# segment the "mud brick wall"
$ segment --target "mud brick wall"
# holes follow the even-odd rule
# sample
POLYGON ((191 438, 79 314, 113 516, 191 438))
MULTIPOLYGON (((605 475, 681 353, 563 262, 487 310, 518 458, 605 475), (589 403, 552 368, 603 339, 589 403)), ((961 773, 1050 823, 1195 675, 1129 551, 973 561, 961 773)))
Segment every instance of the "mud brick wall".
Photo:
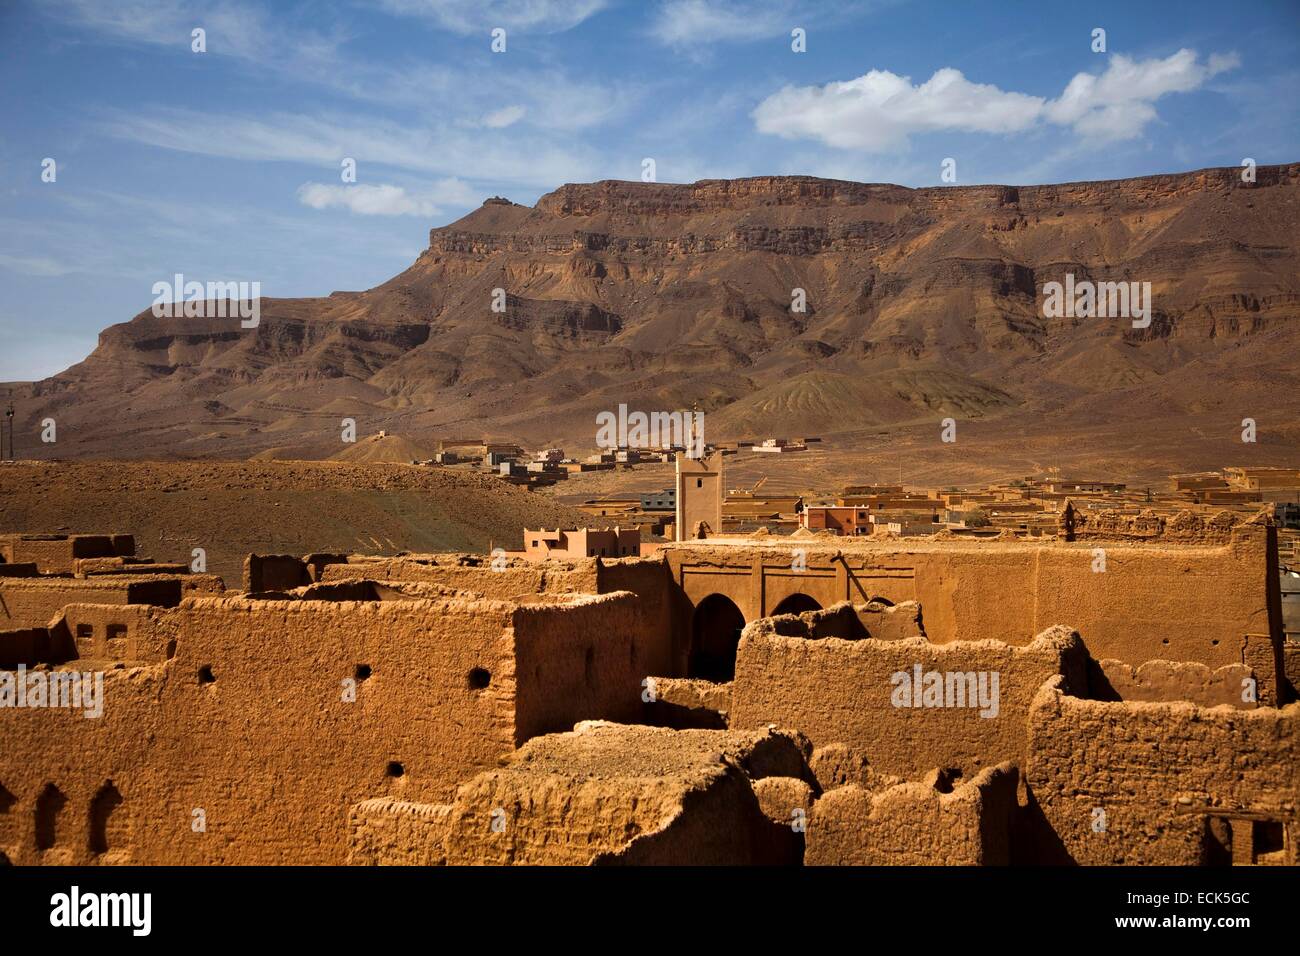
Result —
POLYGON ((154 604, 173 608, 180 602, 183 588, 180 577, 150 576, 135 579, 116 575, 109 578, 80 579, 68 577, 0 578, 0 628, 46 627, 54 620, 65 605, 73 603, 131 604, 154 604))
POLYGON ((1045 686, 1035 698, 1029 717, 1030 744, 1025 776, 1034 799, 1068 859, 1081 864, 1180 865, 1206 861, 1208 817, 1246 814, 1280 822, 1290 830, 1290 847, 1296 847, 1296 809, 1300 802, 1300 703, 1281 709, 1204 708, 1187 702, 1097 701, 1070 696, 1054 684, 1045 686))
POLYGON ((874 771, 915 779, 934 767, 960 769, 968 778, 983 768, 1009 761, 1022 762, 1027 750, 1026 716, 1034 696, 1046 680, 1058 674, 1070 674, 1073 686, 1086 686, 1085 654, 1078 636, 1066 628, 1050 629, 1022 648, 990 640, 934 645, 921 638, 883 641, 872 639, 849 641, 831 638, 813 640, 776 634, 772 618, 749 625, 742 634, 732 692, 731 727, 738 730, 773 725, 801 730, 817 748, 840 743, 866 760, 874 771), (926 672, 997 672, 1000 703, 996 717, 981 717, 979 707, 895 707, 892 702, 894 672, 913 674, 916 663, 926 672))
POLYGON ((827 793, 814 805, 808 826, 805 864, 879 866, 902 865, 1007 865, 1010 861, 1011 818, 1016 809, 1017 769, 1010 762, 983 770, 972 779, 951 784, 936 770, 927 775, 924 781, 899 784, 876 794, 857 786, 846 786, 827 793))
POLYGON ((347 854, 349 806, 383 796, 426 802, 446 801, 459 783, 512 753, 520 739, 517 706, 525 727, 602 716, 599 707, 642 706, 631 663, 631 594, 570 600, 558 610, 477 599, 334 602, 299 600, 188 599, 178 608, 74 607, 56 627, 73 634, 90 626, 81 646, 88 654, 121 653, 130 660, 75 659, 65 667, 104 671, 104 716, 94 720, 64 709, 13 709, 3 714, 5 746, 0 749, 0 784, 8 794, 3 853, 14 863, 130 862, 143 863, 341 863, 347 854), (520 648, 550 659, 548 697, 559 689, 568 699, 531 708, 517 700, 516 652, 520 648), (117 794, 115 841, 107 855, 92 852, 89 832, 91 803, 110 781, 117 794), (584 695, 572 689, 585 684, 587 647, 597 641, 611 641, 618 654, 595 651, 596 678, 610 685, 584 695), (206 811, 206 833, 191 830, 196 807, 206 811), (356 681, 355 702, 344 701, 344 679, 356 681), (559 658, 576 666, 569 674, 555 663, 559 658))

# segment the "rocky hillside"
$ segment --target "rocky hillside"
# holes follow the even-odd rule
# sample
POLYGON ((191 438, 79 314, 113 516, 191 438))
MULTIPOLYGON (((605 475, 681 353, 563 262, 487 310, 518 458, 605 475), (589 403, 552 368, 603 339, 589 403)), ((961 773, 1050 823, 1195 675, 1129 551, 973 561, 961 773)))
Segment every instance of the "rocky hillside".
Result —
POLYGON ((562 186, 530 208, 494 198, 452 225, 431 230, 429 247, 406 272, 373 289, 313 299, 263 300, 259 327, 241 330, 238 319, 157 319, 147 312, 105 330, 87 360, 45 381, 18 390, 20 451, 48 456, 139 455, 327 457, 341 452, 340 420, 355 417, 360 436, 386 427, 425 447, 442 437, 474 435, 591 448, 596 413, 623 404, 647 410, 700 406, 710 439, 796 433, 869 435, 943 418, 996 423, 1010 435, 1155 435, 1170 428, 1226 432, 1244 416, 1291 424, 1300 410, 1300 164, 1259 168, 1255 185, 1243 184, 1234 168, 1117 181, 1029 187, 908 188, 780 176, 678 185, 613 182, 562 186), (1151 326, 1140 330, 1124 319, 1044 319, 1041 289, 1068 274, 1082 279, 1150 282, 1154 305, 1151 326), (34 445, 40 419, 58 420, 58 445, 34 445), (805 291, 806 312, 791 310, 796 288, 805 291))

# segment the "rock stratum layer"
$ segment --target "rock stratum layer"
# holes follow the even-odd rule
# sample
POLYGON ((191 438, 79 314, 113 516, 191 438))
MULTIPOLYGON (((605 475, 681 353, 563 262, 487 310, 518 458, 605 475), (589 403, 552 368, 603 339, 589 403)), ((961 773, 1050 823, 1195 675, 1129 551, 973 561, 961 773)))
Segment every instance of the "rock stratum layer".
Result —
POLYGON ((387 427, 419 443, 469 435, 593 447, 596 413, 623 404, 648 411, 700 406, 712 440, 784 434, 865 435, 934 424, 943 416, 994 423, 1008 435, 1106 444, 1109 435, 1169 449, 1160 466, 1189 468, 1171 434, 1236 439, 1243 416, 1261 420, 1262 443, 1295 447, 1300 374, 1294 356, 1300 337, 1300 164, 1259 167, 1253 185, 1230 168, 1118 181, 1023 187, 984 186, 913 189, 799 177, 768 177, 678 185, 613 182, 563 186, 528 208, 495 198, 453 224, 431 230, 429 246, 408 270, 370 291, 309 299, 263 299, 259 327, 242 330, 238 318, 155 318, 149 311, 106 329, 88 359, 44 381, 15 388, 21 435, 35 436, 45 416, 58 421, 57 445, 24 442, 27 456, 156 455, 325 457, 339 452, 339 419, 353 416, 362 434, 387 427), (1068 274, 1079 280, 1151 282, 1154 315, 1144 330, 1123 319, 1043 318, 1042 287, 1068 274), (807 312, 790 310, 795 288, 806 291, 807 312), (506 291, 505 313, 492 312, 493 289, 506 291))

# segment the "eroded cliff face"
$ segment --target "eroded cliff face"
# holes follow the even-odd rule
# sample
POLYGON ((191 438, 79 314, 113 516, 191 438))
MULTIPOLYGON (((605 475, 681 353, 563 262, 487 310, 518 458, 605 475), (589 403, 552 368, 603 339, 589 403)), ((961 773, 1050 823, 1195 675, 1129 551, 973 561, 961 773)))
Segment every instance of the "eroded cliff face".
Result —
POLYGON ((1287 358, 1300 337, 1300 164, 1259 168, 1253 185, 1232 168, 1101 183, 911 189, 799 177, 712 180, 683 185, 606 182, 563 186, 527 208, 495 197, 457 222, 431 230, 429 248, 402 274, 372 290, 313 299, 263 300, 258 328, 242 329, 238 319, 157 319, 147 312, 105 331, 89 359, 31 388, 22 406, 29 424, 58 413, 61 457, 148 446, 174 453, 230 455, 280 449, 337 451, 336 418, 349 413, 367 430, 389 427, 421 438, 473 432, 590 446, 595 412, 625 403, 650 410, 698 405, 710 414, 711 438, 902 427, 943 413, 1036 429, 1076 422, 1122 428, 1234 407, 1268 394, 1294 404, 1300 372, 1287 358), (1078 281, 1151 283, 1151 321, 1143 328, 1121 318, 1043 318, 1043 287, 1068 275, 1078 281))

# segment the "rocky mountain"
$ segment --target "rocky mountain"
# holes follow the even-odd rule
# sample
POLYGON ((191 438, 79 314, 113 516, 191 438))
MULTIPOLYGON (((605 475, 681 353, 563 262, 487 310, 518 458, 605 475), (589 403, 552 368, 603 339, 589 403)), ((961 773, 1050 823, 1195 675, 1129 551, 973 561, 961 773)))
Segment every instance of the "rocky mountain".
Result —
POLYGON ((1300 361, 1300 164, 1258 168, 1251 184, 1233 167, 1109 182, 913 189, 802 177, 766 177, 675 185, 610 181, 561 187, 527 208, 496 197, 455 223, 431 230, 429 246, 408 270, 376 288, 313 299, 263 299, 258 327, 242 329, 238 318, 155 318, 149 311, 106 329, 88 359, 44 381, 16 388, 20 434, 37 435, 41 418, 55 417, 60 440, 38 450, 47 457, 116 456, 327 457, 340 452, 340 420, 354 417, 360 436, 386 428, 426 447, 442 437, 479 436, 591 449, 597 412, 616 409, 668 410, 699 405, 709 439, 812 434, 844 436, 851 444, 898 429, 929 428, 945 416, 994 426, 1011 441, 1024 436, 1160 439, 1172 449, 1161 467, 1182 467, 1170 430, 1235 435, 1242 417, 1255 417, 1270 441, 1300 447, 1300 361), (1152 310, 1145 328, 1123 318, 1044 318, 1044 286, 1069 274, 1078 282, 1150 282, 1152 310))

